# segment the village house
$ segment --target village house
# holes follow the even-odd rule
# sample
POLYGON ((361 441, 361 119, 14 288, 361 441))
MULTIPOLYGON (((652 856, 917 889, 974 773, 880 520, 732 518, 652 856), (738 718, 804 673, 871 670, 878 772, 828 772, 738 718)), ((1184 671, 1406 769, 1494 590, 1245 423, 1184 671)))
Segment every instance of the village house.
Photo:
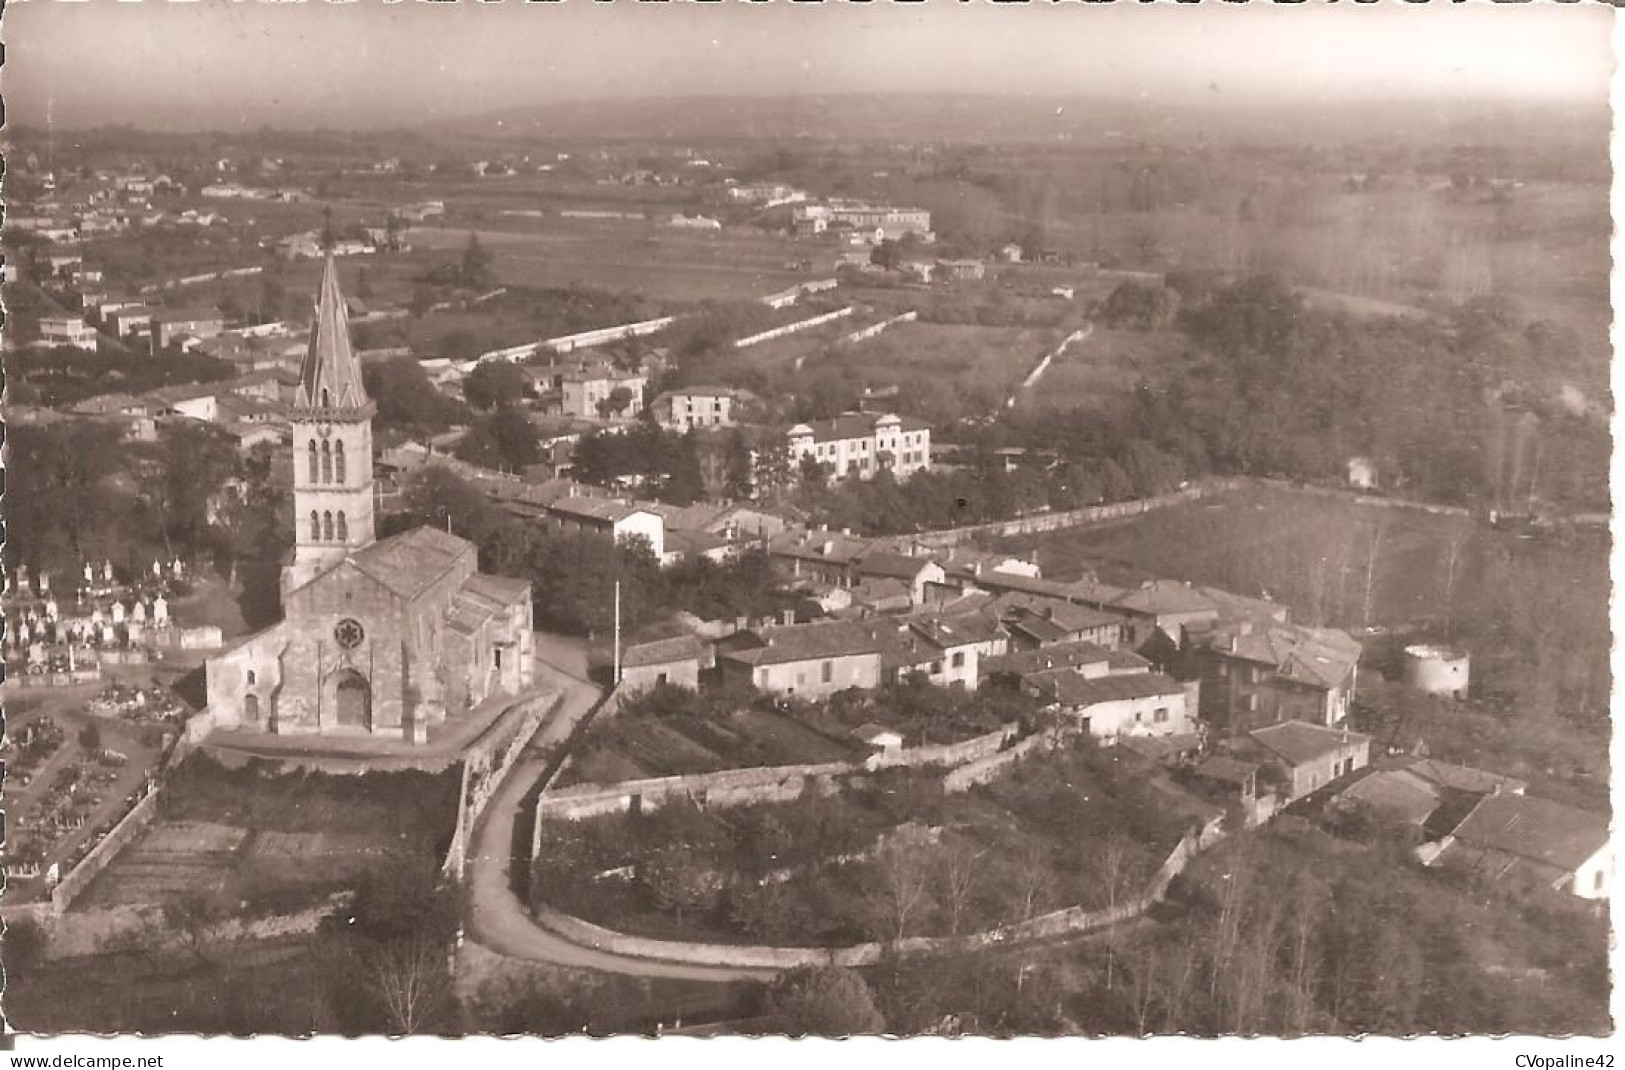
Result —
POLYGON ((1488 880, 1528 883, 1592 900, 1610 899, 1613 862, 1608 817, 1543 799, 1502 791, 1486 795, 1448 836, 1436 844, 1425 845, 1419 854, 1424 863, 1476 874, 1488 880))
POLYGON ((985 679, 1000 681, 1009 686, 1018 686, 1029 675, 1059 671, 1071 671, 1089 680, 1109 675, 1151 673, 1151 664, 1133 651, 1109 648, 1091 641, 1073 641, 1034 649, 1014 650, 999 656, 983 659, 982 670, 985 679))
POLYGON ((665 553, 664 522, 658 514, 644 508, 616 499, 568 495, 556 499, 545 506, 545 514, 550 525, 557 531, 589 533, 612 537, 617 543, 634 538, 643 538, 657 561, 663 561, 665 553))
POLYGON ((1402 766, 1373 770, 1340 793, 1333 804, 1344 811, 1361 811, 1392 825, 1411 827, 1435 839, 1447 834, 1486 796, 1497 792, 1523 794, 1526 784, 1515 778, 1427 758, 1409 760, 1402 766))
POLYGON ((830 590, 845 593, 845 609, 833 614, 848 619, 857 619, 884 614, 899 614, 908 612, 913 606, 908 587, 901 581, 887 577, 861 579, 848 589, 836 588, 830 590))
POLYGON ((882 681, 888 683, 907 678, 923 678, 934 684, 974 690, 979 686, 981 650, 996 640, 995 627, 984 621, 919 617, 894 626, 892 631, 880 633, 886 643, 882 661, 882 681))
POLYGON ((630 692, 666 685, 698 690, 699 674, 707 653, 706 645, 697 637, 686 635, 628 646, 623 653, 620 664, 620 686, 630 692))
POLYGON ((81 318, 72 316, 46 316, 39 319, 40 341, 49 346, 63 346, 94 352, 98 349, 97 331, 81 318))
POLYGON ((849 533, 824 530, 784 531, 769 539, 767 552, 772 560, 786 570, 791 581, 847 588, 858 583, 857 560, 874 545, 870 540, 853 536, 849 533))
POLYGON ((1022 689, 1046 704, 1046 708, 1065 716, 1078 730, 1098 738, 1111 738, 1123 735, 1167 735, 1191 733, 1195 727, 1190 709, 1195 705, 1194 685, 1179 682, 1163 674, 1139 671, 1088 677, 1076 669, 1067 668, 1034 673, 1023 678, 1022 689))
POLYGON ((729 427, 735 423, 735 409, 754 400, 754 395, 747 391, 721 386, 692 386, 677 390, 664 392, 656 397, 651 407, 658 423, 666 429, 682 432, 695 428, 729 427))
POLYGON ((795 425, 787 434, 790 461, 793 467, 809 459, 822 465, 836 480, 853 476, 867 480, 883 469, 890 470, 895 478, 901 480, 930 466, 930 427, 923 421, 886 414, 849 413, 835 419, 795 425))
POLYGON ((595 419, 606 418, 628 420, 637 417, 643 411, 643 398, 647 383, 647 375, 604 364, 588 365, 582 364, 560 376, 561 410, 564 415, 595 419), (614 411, 612 395, 618 390, 626 391, 626 404, 618 411, 614 411), (602 403, 606 411, 599 411, 602 403))
POLYGON ((829 205, 827 218, 831 223, 859 230, 883 230, 884 236, 895 240, 910 235, 929 240, 931 236, 931 213, 924 208, 880 206, 839 201, 834 201, 829 205))
POLYGON ((103 320, 118 338, 145 337, 150 333, 156 313, 153 309, 138 305, 115 309, 103 320))
POLYGON ((948 281, 980 281, 985 278, 986 266, 983 261, 971 259, 948 260, 939 258, 936 262, 937 273, 948 281))
POLYGON ((1365 735, 1301 721, 1289 720, 1255 729, 1231 743, 1232 756, 1259 763, 1266 771, 1267 778, 1280 787, 1283 803, 1290 803, 1324 787, 1333 781, 1365 767, 1369 762, 1370 740, 1365 735))
POLYGON ((161 349, 181 343, 183 338, 203 340, 220 335, 225 329, 224 316, 217 309, 177 309, 163 311, 153 316, 152 327, 155 345, 161 349))
POLYGON ((893 579, 902 584, 908 593, 910 605, 917 607, 926 604, 929 592, 942 587, 947 579, 942 566, 929 556, 913 556, 875 545, 859 555, 855 563, 856 574, 863 579, 893 579))
POLYGON ((1029 650, 1084 641, 1110 648, 1121 645, 1124 626, 1121 619, 1110 613, 1057 598, 1016 592, 1005 592, 996 598, 990 608, 1009 633, 1012 650, 1029 650))
POLYGON ((1329 726, 1344 722, 1354 692, 1360 652, 1358 641, 1335 629, 1314 629, 1278 621, 1250 619, 1225 621, 1201 630, 1192 630, 1182 659, 1187 676, 1202 680, 1202 718, 1221 735, 1238 736, 1258 727, 1285 721, 1299 721, 1329 726))
POLYGON ((854 622, 836 621, 776 626, 734 633, 717 643, 716 661, 724 682, 745 681, 768 693, 818 699, 852 687, 871 689, 878 687, 883 680, 883 652, 887 647, 877 630, 854 622))

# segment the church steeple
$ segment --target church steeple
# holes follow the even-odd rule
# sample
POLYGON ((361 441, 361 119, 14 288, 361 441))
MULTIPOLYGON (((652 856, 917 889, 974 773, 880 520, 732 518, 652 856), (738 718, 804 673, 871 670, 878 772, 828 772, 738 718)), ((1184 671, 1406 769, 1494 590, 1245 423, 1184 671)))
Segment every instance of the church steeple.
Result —
POLYGON ((294 406, 296 410, 358 410, 370 407, 359 366, 350 337, 347 307, 339 285, 338 274, 333 256, 329 253, 326 258, 315 306, 315 316, 306 355, 302 364, 294 406))
POLYGON ((346 308, 333 258, 328 255, 317 295, 310 339, 291 411, 295 513, 295 559, 283 576, 284 596, 342 561, 350 553, 375 541, 371 418, 376 409, 365 393, 360 366, 350 338, 346 308))

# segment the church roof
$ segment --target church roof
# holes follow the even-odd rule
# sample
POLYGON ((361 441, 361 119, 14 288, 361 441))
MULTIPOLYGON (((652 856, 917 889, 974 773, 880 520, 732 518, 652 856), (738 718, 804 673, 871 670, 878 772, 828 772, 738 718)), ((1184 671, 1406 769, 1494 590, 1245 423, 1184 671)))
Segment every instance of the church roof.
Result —
POLYGON ((423 526, 378 542, 357 551, 348 558, 349 563, 403 599, 414 598, 446 573, 465 552, 472 552, 474 547, 471 542, 434 527, 423 526))
POLYGON ((340 289, 335 261, 329 253, 326 260, 317 298, 314 321, 306 354, 300 370, 299 384, 295 398, 295 409, 333 408, 360 409, 368 404, 359 362, 352 347, 345 300, 340 289), (321 404, 324 389, 329 400, 325 406, 321 404))

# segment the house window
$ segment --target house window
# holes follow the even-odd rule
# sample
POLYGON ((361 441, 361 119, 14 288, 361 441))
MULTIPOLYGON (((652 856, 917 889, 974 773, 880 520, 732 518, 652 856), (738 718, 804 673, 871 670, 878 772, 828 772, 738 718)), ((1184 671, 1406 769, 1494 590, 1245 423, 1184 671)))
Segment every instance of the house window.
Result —
POLYGON ((319 477, 318 456, 318 447, 315 439, 309 441, 308 460, 308 479, 310 483, 316 483, 319 477))
POLYGON ((342 440, 335 443, 334 459, 335 477, 336 481, 342 484, 346 481, 346 467, 344 445, 342 440))
POLYGON ((1228 678, 1229 674, 1229 667, 1227 662, 1219 661, 1216 666, 1216 674, 1220 679, 1228 678))
POLYGON ((493 649, 493 662, 495 670, 501 670, 502 666, 502 650, 499 646, 493 649))
POLYGON ((330 445, 328 442, 323 442, 321 452, 321 483, 332 483, 332 461, 330 445))
POLYGON ((1605 874, 1602 870, 1598 870, 1594 875, 1593 880, 1593 891, 1600 891, 1604 888, 1605 874))
POLYGON ((1165 707, 1155 708, 1153 719, 1154 723, 1161 724, 1166 723, 1169 718, 1169 710, 1165 707))
POLYGON ((347 542, 348 538, 347 518, 345 512, 341 511, 337 513, 336 522, 336 536, 339 542, 347 542))
POLYGON ((310 514, 310 518, 311 541, 321 541, 322 536, 321 532, 320 517, 316 511, 312 510, 310 514))
POLYGON ((954 668, 962 668, 965 664, 965 655, 963 651, 957 651, 952 654, 951 663, 954 668))
POLYGON ((1250 712, 1257 712, 1259 708, 1259 696, 1256 694, 1247 695, 1247 710, 1250 712))
POLYGON ((833 681, 833 663, 830 661, 825 661, 821 667, 821 681, 824 683, 829 683, 833 681))
POLYGON ((332 541, 334 537, 334 532, 333 517, 331 511, 324 511, 322 519, 322 537, 324 541, 332 541))

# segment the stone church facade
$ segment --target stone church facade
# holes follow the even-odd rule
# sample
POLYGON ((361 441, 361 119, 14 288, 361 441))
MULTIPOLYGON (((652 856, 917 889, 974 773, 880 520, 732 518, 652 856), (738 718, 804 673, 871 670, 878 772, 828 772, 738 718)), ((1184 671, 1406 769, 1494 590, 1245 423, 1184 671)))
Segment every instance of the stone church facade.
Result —
POLYGON ((316 318, 291 417, 295 475, 295 553, 283 574, 284 620, 232 646, 207 663, 208 701, 217 727, 286 734, 369 735, 426 743, 430 728, 495 696, 518 693, 532 686, 533 637, 531 591, 528 582, 480 574, 472 542, 427 526, 376 542, 374 533, 371 419, 374 409, 364 390, 333 262, 329 257, 318 296, 316 318))

